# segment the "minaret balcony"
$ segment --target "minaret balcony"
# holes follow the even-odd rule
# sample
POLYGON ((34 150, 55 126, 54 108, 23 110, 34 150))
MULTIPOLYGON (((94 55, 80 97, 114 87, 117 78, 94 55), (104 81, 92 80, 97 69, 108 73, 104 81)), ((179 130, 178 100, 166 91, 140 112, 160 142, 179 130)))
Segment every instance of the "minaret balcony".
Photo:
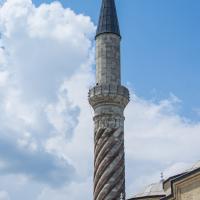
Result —
POLYGON ((97 85, 89 90, 89 97, 88 95, 90 105, 95 109, 97 107, 101 105, 110 104, 115 105, 120 107, 125 108, 127 104, 128 104, 130 99, 129 96, 129 92, 127 88, 123 86, 119 85, 97 85))

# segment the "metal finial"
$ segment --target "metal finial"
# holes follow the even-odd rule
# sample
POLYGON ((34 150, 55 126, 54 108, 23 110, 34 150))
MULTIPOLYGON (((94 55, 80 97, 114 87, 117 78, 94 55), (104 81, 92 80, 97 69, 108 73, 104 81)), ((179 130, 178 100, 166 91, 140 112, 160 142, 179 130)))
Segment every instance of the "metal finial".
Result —
POLYGON ((161 182, 164 182, 164 175, 162 171, 161 174, 161 182))

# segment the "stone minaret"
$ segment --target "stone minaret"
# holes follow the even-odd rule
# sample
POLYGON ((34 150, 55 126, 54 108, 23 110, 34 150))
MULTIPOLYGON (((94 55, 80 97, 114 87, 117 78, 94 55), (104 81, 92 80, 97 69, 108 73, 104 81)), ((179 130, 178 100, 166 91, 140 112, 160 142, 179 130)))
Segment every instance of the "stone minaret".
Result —
POLYGON ((125 169, 124 146, 124 110, 129 101, 129 93, 128 89, 121 85, 120 64, 120 43, 121 39, 115 4, 115 0, 102 0, 102 6, 96 37, 96 86, 89 90, 89 102, 94 110, 94 155, 94 200, 116 200, 125 199, 125 169))

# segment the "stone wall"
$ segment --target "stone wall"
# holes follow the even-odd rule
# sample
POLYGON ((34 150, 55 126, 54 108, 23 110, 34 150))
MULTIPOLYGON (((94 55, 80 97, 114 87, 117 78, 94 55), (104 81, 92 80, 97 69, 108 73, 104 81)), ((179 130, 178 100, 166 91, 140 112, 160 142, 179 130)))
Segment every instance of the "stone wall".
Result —
POLYGON ((95 112, 94 117, 94 144, 94 153, 95 157, 94 164, 94 200, 112 200, 110 199, 120 200, 122 195, 122 199, 125 200, 125 171, 124 148, 124 109, 129 101, 129 94, 128 90, 124 86, 107 84, 108 85, 100 85, 96 86, 89 90, 89 103, 93 108, 95 112))
POLYGON ((200 200, 200 176, 198 177, 194 177, 186 181, 179 186, 180 187, 178 191, 179 191, 178 194, 179 192, 178 199, 176 200, 200 200))
POLYGON ((120 85, 121 81, 120 76, 120 40, 121 40, 119 36, 115 34, 110 33, 108 34, 102 34, 97 37, 96 42, 96 83, 99 84, 115 84, 120 85))
POLYGON ((179 180, 177 180, 172 183, 173 187, 173 193, 171 197, 171 195, 166 199, 171 200, 200 200, 200 172, 194 172, 194 175, 193 173, 189 174, 188 175, 184 177, 179 180))

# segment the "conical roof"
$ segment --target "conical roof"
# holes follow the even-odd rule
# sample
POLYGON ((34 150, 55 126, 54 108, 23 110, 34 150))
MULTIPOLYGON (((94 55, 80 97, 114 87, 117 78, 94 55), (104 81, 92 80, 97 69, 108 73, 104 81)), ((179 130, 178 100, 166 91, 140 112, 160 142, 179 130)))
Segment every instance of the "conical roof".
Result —
POLYGON ((115 0, 102 0, 102 4, 99 21, 97 30, 96 35, 96 37, 101 34, 104 33, 112 33, 116 34, 120 36, 120 32, 118 20, 116 8, 115 4, 115 0))

